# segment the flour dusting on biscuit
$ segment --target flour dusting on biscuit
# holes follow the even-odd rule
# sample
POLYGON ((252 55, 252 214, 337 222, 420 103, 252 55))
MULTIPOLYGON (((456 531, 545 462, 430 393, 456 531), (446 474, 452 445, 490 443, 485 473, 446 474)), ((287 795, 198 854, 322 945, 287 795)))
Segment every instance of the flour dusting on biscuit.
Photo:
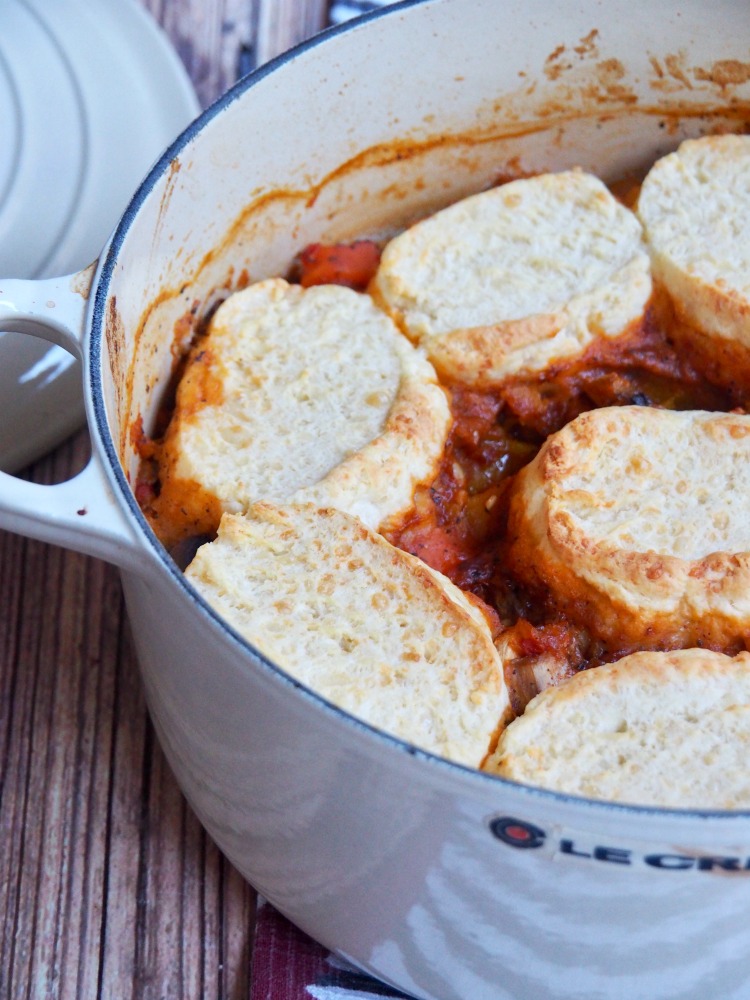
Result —
POLYGON ((750 748, 750 653, 744 652, 734 657, 701 649, 636 653, 611 664, 585 671, 538 695, 527 707, 525 713, 506 728, 485 767, 489 772, 517 781, 575 795, 650 806, 709 809, 750 809, 750 773, 746 765, 750 748))
POLYGON ((501 663, 486 623, 452 583, 343 512, 304 504, 283 506, 257 504, 244 515, 224 515, 216 540, 201 547, 185 574, 230 625, 279 667, 336 705, 374 725, 431 752, 477 767, 488 753, 499 728, 507 720, 508 704, 501 663))
POLYGON ((720 337, 738 339, 750 350, 750 231, 746 222, 750 205, 750 136, 724 135, 687 140, 674 152, 658 160, 645 178, 639 197, 637 208, 652 256, 655 275, 675 299, 679 312, 699 329, 720 337))
POLYGON ((437 382, 433 368, 367 296, 333 285, 306 289, 272 278, 230 296, 213 315, 207 336, 197 345, 179 387, 175 412, 162 447, 160 469, 161 493, 155 505, 167 521, 182 522, 184 536, 215 530, 221 511, 242 511, 257 500, 284 501, 309 498, 353 512, 375 528, 383 519, 408 509, 415 485, 434 475, 451 419, 446 394, 437 382))
POLYGON ((674 325, 673 338, 711 380, 732 390, 736 401, 746 406, 750 400, 750 262, 750 231, 746 222, 750 208, 750 135, 719 135, 684 141, 676 151, 656 161, 643 182, 637 206, 652 259, 654 280, 667 291, 679 322, 674 325))
POLYGON ((750 415, 661 409, 625 405, 586 412, 548 439, 534 460, 517 475, 510 502, 508 566, 540 597, 600 638, 624 648, 703 645, 715 647, 750 645, 750 415))
POLYGON ((575 170, 514 181, 462 200, 413 226, 387 244, 372 290, 411 338, 424 345, 431 359, 445 376, 479 387, 493 387, 511 375, 537 373, 557 361, 577 355, 597 337, 616 337, 626 332, 642 316, 651 293, 650 269, 639 222, 594 175, 575 170))

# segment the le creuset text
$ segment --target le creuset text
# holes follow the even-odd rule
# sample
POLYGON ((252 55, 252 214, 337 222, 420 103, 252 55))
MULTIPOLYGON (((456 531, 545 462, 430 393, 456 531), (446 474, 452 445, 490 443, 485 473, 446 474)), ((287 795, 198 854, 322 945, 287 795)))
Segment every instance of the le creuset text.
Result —
POLYGON ((570 857, 628 866, 644 864, 652 868, 673 871, 686 871, 684 870, 750 873, 750 857, 726 855, 702 855, 669 851, 643 853, 629 848, 584 844, 569 836, 549 837, 546 831, 534 824, 512 817, 494 817, 489 824, 490 830, 496 838, 505 844, 518 849, 534 849, 545 848, 545 853, 551 853, 557 857, 570 857))

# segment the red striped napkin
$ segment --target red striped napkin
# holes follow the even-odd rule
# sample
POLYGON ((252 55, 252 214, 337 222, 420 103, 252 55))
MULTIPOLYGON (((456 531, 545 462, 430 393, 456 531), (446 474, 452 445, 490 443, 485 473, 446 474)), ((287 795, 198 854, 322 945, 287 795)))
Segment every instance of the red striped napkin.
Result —
POLYGON ((356 970, 303 933, 281 915, 268 903, 261 899, 258 906, 252 958, 252 985, 251 1000, 408 1000, 407 996, 356 970))

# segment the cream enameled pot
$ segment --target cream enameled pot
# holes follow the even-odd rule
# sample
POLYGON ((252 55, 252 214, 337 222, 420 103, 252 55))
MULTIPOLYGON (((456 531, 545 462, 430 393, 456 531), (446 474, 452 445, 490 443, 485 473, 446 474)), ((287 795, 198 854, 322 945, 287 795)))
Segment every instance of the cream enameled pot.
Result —
POLYGON ((296 251, 309 242, 386 231, 510 173, 581 164, 609 180, 635 172, 686 136, 750 121, 750 6, 743 0, 665 2, 638 10, 628 1, 429 0, 402 4, 317 38, 243 81, 193 124, 165 154, 140 187, 93 272, 35 284, 0 280, 0 324, 57 341, 82 356, 93 456, 86 470, 69 483, 47 488, 1 476, 0 525, 111 560, 119 564, 149 704, 158 735, 184 792, 211 835, 252 884, 304 930, 364 969, 416 996, 433 1000, 743 998, 750 996, 750 815, 664 811, 594 803, 518 786, 446 763, 361 724, 306 691, 236 636, 199 598, 155 540, 132 495, 137 465, 131 430, 141 418, 147 430, 191 324, 240 281, 284 272, 296 251))

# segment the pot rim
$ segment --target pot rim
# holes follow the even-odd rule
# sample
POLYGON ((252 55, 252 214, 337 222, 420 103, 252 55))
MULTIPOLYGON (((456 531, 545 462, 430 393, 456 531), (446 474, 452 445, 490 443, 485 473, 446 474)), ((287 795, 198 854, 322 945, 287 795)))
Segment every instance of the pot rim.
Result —
POLYGON ((750 810, 728 810, 656 807, 599 800, 515 782, 438 756, 374 726, 344 710, 295 679, 232 628, 193 587, 168 554, 145 519, 121 465, 107 419, 102 380, 102 343, 106 317, 106 305, 120 250, 141 207, 174 160, 213 119, 269 75, 277 72, 302 53, 326 44, 340 35, 358 31, 369 21, 394 16, 405 9, 443 3, 450 0, 401 0, 324 30, 247 74, 202 112, 179 135, 152 166, 127 205, 101 256, 89 318, 89 348, 86 361, 92 413, 100 452, 106 459, 106 468, 137 530, 140 539, 213 629, 230 638, 245 653, 250 652, 269 678, 305 699, 310 707, 379 741, 382 748, 412 757, 454 783, 458 774, 480 792, 502 791, 497 804, 505 808, 508 793, 521 809, 524 802, 569 806, 594 818, 619 816, 677 826, 689 821, 719 821, 723 829, 750 821, 750 810))

